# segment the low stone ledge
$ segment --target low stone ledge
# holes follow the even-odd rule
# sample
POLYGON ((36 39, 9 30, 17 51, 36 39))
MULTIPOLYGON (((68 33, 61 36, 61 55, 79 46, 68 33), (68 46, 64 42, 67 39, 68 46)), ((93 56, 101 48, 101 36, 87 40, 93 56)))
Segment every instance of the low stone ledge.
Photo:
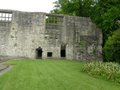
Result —
POLYGON ((10 67, 9 66, 9 65, 0 65, 0 72, 10 67))

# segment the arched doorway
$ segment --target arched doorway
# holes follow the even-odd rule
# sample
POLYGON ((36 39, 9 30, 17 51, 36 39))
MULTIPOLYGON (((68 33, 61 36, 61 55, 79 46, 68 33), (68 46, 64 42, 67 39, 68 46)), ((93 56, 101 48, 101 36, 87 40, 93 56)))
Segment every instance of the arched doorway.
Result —
POLYGON ((43 52, 41 47, 38 47, 36 50, 36 59, 42 59, 42 52, 43 52))

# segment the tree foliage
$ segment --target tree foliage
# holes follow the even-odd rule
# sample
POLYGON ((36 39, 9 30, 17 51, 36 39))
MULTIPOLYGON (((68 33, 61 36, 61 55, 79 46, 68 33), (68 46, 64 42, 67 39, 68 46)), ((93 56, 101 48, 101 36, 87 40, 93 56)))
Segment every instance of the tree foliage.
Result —
POLYGON ((107 39, 111 34, 111 33, 119 28, 119 24, 117 22, 118 19, 120 19, 120 0, 98 0, 98 3, 94 6, 94 10, 92 11, 94 11, 91 16, 92 20, 98 25, 98 27, 102 29, 104 37, 104 44, 107 39))
POLYGON ((105 54, 105 58, 107 61, 111 61, 118 62, 120 63, 120 29, 119 29, 115 31, 114 31, 113 35, 109 37, 106 43, 105 44, 104 50, 105 54))
POLYGON ((59 1, 54 2, 55 6, 55 9, 50 12, 52 13, 63 14, 72 15, 85 17, 89 17, 91 13, 91 11, 93 7, 93 6, 95 3, 95 1, 93 0, 57 0, 59 1))

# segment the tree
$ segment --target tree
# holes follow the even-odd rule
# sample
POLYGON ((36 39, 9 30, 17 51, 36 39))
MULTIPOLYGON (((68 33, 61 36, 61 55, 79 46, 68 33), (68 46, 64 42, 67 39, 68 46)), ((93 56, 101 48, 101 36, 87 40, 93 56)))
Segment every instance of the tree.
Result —
POLYGON ((111 37, 112 32, 118 29, 119 27, 119 23, 118 25, 117 21, 120 17, 120 0, 98 0, 98 2, 94 7, 92 11, 93 11, 92 16, 91 14, 91 19, 94 20, 92 21, 96 23, 98 27, 102 29, 104 38, 102 39, 104 40, 103 47, 104 45, 107 40, 110 35, 111 37))
POLYGON ((112 35, 113 36, 110 36, 105 44, 104 50, 105 54, 105 58, 107 62, 108 61, 119 62, 120 64, 120 29, 119 29, 115 31, 114 31, 112 35))
POLYGON ((76 16, 89 17, 91 15, 91 11, 95 3, 96 3, 95 0, 59 0, 55 2, 54 1, 55 7, 55 9, 51 11, 51 13, 64 14, 76 16))

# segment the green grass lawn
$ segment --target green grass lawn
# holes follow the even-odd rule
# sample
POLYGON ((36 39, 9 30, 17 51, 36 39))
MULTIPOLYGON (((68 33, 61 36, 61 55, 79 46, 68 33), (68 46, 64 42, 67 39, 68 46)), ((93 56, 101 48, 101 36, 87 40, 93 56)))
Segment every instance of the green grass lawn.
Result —
POLYGON ((120 90, 120 85, 116 83, 102 79, 100 79, 94 78, 85 73, 84 74, 81 70, 83 63, 77 61, 73 61, 55 60, 33 60, 35 61, 29 60, 18 60, 14 61, 10 61, 6 63, 13 64, 14 64, 13 68, 9 71, 0 77, 0 90, 120 90))

